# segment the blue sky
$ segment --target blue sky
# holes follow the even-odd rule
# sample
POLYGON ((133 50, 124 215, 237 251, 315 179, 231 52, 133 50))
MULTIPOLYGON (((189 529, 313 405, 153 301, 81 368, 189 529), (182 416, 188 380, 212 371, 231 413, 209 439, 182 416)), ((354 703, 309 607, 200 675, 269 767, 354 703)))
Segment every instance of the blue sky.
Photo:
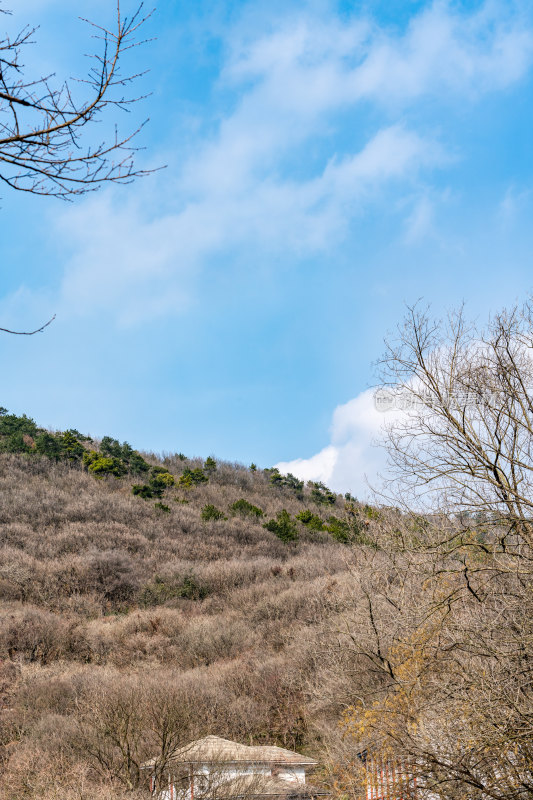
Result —
MULTIPOLYGON (((206 455, 266 466, 281 462, 284 468, 363 496, 365 474, 372 478, 382 458, 370 444, 380 425, 372 406, 373 362, 380 356, 384 337, 402 317, 404 306, 422 297, 439 313, 465 300, 472 316, 480 316, 523 297, 531 288, 533 180, 532 121, 533 15, 528 4, 508 2, 223 2, 169 2, 162 2, 146 26, 146 36, 158 38, 132 54, 130 67, 151 69, 138 88, 153 94, 119 123, 126 128, 149 116, 138 164, 167 168, 129 186, 108 188, 70 204, 2 190, 0 324, 22 328, 57 314, 56 322, 37 338, 2 337, 0 367, 4 377, 1 404, 53 428, 77 427, 96 436, 111 434, 144 449, 206 455)), ((94 46, 87 29, 63 0, 17 0, 15 13, 1 24, 38 23, 37 44, 28 56, 28 69, 83 75, 82 53, 94 46)), ((109 20, 110 2, 92 0, 77 4, 78 12, 96 21, 109 20)))

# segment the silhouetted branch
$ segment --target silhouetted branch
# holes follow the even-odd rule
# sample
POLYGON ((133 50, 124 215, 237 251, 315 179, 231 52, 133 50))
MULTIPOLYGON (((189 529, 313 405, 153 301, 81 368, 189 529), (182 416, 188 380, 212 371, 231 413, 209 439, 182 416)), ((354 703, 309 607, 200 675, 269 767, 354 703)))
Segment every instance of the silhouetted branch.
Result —
POLYGON ((56 316, 55 313, 46 323, 37 329, 29 332, 23 331, 16 331, 1 327, 0 328, 0 332, 4 332, 15 335, 23 335, 30 336, 43 331, 46 328, 55 320, 56 316))

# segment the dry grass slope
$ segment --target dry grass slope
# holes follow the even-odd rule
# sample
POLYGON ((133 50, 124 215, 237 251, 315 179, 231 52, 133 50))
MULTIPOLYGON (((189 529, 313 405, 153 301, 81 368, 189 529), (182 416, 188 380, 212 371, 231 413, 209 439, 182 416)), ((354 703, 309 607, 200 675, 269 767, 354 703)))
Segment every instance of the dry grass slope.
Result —
POLYGON ((61 786, 61 798, 117 798, 145 793, 139 763, 165 747, 210 733, 253 743, 276 742, 283 746, 315 752, 320 744, 307 689, 315 670, 316 651, 338 602, 337 590, 346 581, 346 547, 326 531, 314 530, 294 519, 306 507, 326 520, 332 514, 348 521, 344 498, 333 498, 324 508, 312 501, 309 488, 299 492, 272 484, 270 473, 219 462, 206 482, 180 487, 179 477, 187 470, 201 469, 203 462, 143 455, 149 465, 168 469, 176 479, 157 502, 132 495, 133 476, 95 478, 83 465, 26 453, 0 453, 0 754, 3 778, 2 798, 55 798, 61 786), (286 543, 263 525, 285 508, 299 537, 286 543), (232 512, 231 505, 242 499, 265 512, 263 516, 232 512), (219 520, 203 520, 201 511, 210 504, 223 513, 219 520))

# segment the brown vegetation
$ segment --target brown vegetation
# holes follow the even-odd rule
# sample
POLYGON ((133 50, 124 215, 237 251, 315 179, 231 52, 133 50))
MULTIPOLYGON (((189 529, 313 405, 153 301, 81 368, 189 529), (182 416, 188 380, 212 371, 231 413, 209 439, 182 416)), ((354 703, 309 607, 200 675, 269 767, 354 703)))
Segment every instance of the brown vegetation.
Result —
MULTIPOLYGON (((496 318, 478 348, 457 317, 451 329, 453 359, 425 317, 412 316, 387 364, 419 402, 414 413, 389 431, 392 459, 404 486, 425 491, 435 478, 435 504, 422 515, 390 507, 370 508, 334 495, 321 485, 303 486, 293 477, 221 463, 145 456, 143 494, 132 495, 132 473, 125 474, 118 456, 82 458, 87 448, 67 433, 42 445, 63 447, 57 461, 40 456, 14 432, 5 446, 26 448, 25 454, 0 453, 0 756, 3 778, 2 797, 92 800, 147 796, 140 764, 155 756, 160 774, 177 746, 210 733, 247 743, 274 743, 318 757, 324 766, 320 777, 339 798, 363 798, 370 764, 394 764, 396 785, 415 786, 418 798, 517 800, 533 796, 533 638, 530 421, 527 344, 533 318, 527 310, 496 318), (472 393, 489 399, 483 404, 469 402, 472 393)), ((111 441, 121 457, 139 465, 140 455, 111 441)), ((34 423, 4 415, 5 429, 34 423)))
MULTIPOLYGON (((206 482, 187 488, 170 485, 162 497, 170 512, 161 512, 153 501, 131 495, 131 477, 96 479, 81 467, 32 455, 0 454, 1 555, 0 560, 0 756, 3 774, 1 797, 106 800, 148 796, 147 785, 139 765, 156 756, 161 775, 172 752, 186 742, 211 733, 248 743, 274 743, 318 757, 325 767, 321 778, 338 796, 364 797, 365 766, 360 754, 367 749, 383 758, 400 758, 417 777, 419 796, 464 797, 522 798, 530 791, 523 777, 531 766, 531 585, 527 550, 500 552, 502 522, 446 515, 420 517, 393 509, 365 507, 338 497, 326 509, 313 501, 308 487, 300 494, 271 482, 270 474, 219 463, 206 482), (297 520, 306 508, 319 518, 356 519, 359 534, 351 546, 337 542, 328 530, 314 530, 297 520), (263 525, 284 508, 299 531, 297 540, 284 542, 263 525), (230 510, 242 498, 265 514, 240 513, 230 510), (207 505, 223 511, 221 518, 205 520, 201 512, 207 505)), ((164 465, 177 477, 201 463, 166 458, 164 465)))
MULTIPOLYGON (((155 503, 131 495, 131 477, 96 479, 81 467, 32 455, 0 454, 0 592, 2 612, 0 620, 1 693, 0 740, 4 797, 55 797, 60 784, 64 797, 122 797, 121 792, 147 791, 139 769, 143 760, 156 755, 163 761, 178 744, 212 732, 245 742, 275 742, 290 748, 317 748, 317 734, 311 725, 307 686, 315 665, 311 653, 337 603, 334 591, 346 577, 347 546, 336 542, 327 531, 313 531, 298 522, 298 541, 283 542, 263 524, 285 508, 293 517, 306 506, 321 514, 307 490, 303 500, 271 483, 269 474, 219 462, 208 481, 192 488, 168 487, 163 499, 170 512, 160 512, 155 503), (224 512, 222 519, 203 521, 201 510, 210 504, 224 512), (243 513, 230 508, 242 498, 265 514, 243 513)), ((163 463, 177 478, 186 469, 200 468, 200 462, 169 458, 163 463)), ((344 500, 338 497, 327 513, 345 517, 344 500)))

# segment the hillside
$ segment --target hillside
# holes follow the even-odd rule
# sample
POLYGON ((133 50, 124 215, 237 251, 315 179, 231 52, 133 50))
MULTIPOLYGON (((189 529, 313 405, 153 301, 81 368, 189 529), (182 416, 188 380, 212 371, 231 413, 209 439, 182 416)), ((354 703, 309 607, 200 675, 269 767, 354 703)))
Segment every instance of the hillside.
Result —
POLYGON ((322 767, 313 780, 329 790, 334 800, 362 797, 383 778, 382 759, 396 759, 388 774, 404 773, 401 796, 424 796, 463 800, 466 787, 485 786, 469 795, 478 800, 522 800, 532 763, 531 675, 532 603, 530 520, 523 521, 524 534, 501 513, 406 514, 394 508, 363 506, 350 496, 340 497, 321 484, 307 484, 275 470, 176 455, 161 459, 107 436, 96 442, 74 430, 50 433, 31 420, 0 410, 0 747, 2 800, 130 800, 150 797, 141 763, 154 756, 158 762, 157 789, 168 783, 168 761, 175 749, 210 733, 246 744, 277 744, 317 758, 322 767))
POLYGON ((210 733, 250 743, 270 742, 320 755, 328 716, 339 711, 328 702, 317 703, 312 687, 317 675, 317 660, 325 642, 348 575, 349 544, 366 543, 377 513, 348 497, 336 496, 320 483, 305 486, 291 475, 213 460, 188 459, 181 454, 161 459, 108 437, 96 442, 76 431, 53 433, 42 430, 30 419, 2 412, 0 419, 0 629, 1 749, 4 797, 53 797, 60 784, 62 797, 120 797, 122 791, 146 791, 138 765, 168 744, 168 732, 180 743, 210 733))

